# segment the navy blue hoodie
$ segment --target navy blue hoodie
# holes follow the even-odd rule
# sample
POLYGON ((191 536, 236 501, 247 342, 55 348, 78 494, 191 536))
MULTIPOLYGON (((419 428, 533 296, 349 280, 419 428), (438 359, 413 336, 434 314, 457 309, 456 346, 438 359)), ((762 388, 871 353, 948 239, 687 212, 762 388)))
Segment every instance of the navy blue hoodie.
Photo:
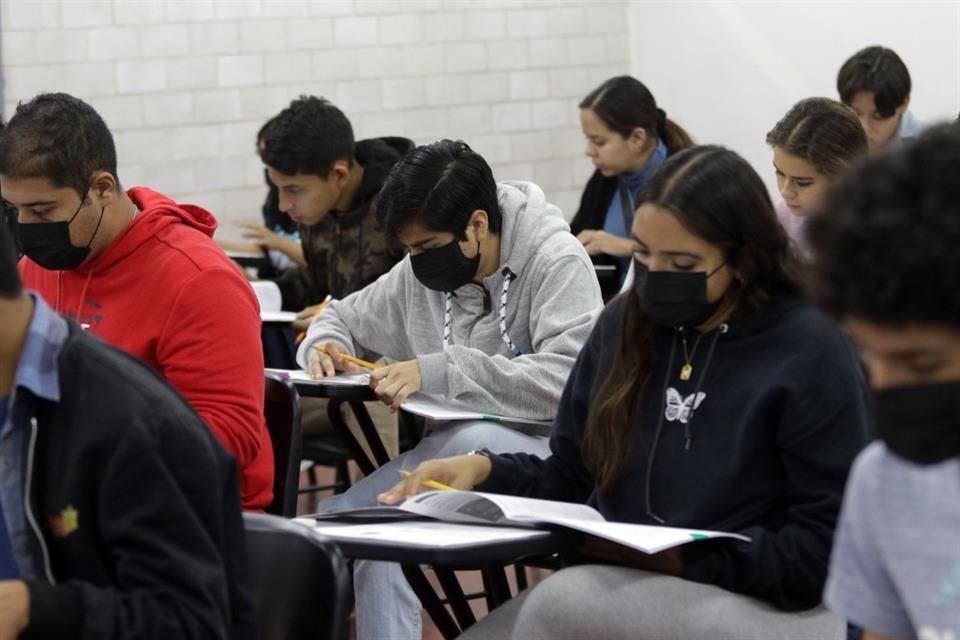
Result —
MULTIPOLYGON (((493 456, 493 472, 479 490, 592 504, 609 520, 736 532, 751 537, 750 544, 725 540, 702 542, 683 547, 684 577, 764 599, 787 611, 815 607, 821 600, 833 534, 850 465, 868 439, 868 395, 863 373, 852 347, 835 323, 797 298, 780 298, 750 317, 735 320, 703 336, 692 360, 693 374, 687 382, 679 378, 684 362, 679 330, 657 330, 655 367, 634 422, 626 463, 617 484, 608 492, 601 492, 581 457, 580 444, 590 403, 602 383, 618 347, 626 295, 608 304, 580 355, 563 393, 551 441, 552 456, 545 461, 526 454, 493 456)), ((697 334, 688 334, 687 341, 691 348, 697 334)))

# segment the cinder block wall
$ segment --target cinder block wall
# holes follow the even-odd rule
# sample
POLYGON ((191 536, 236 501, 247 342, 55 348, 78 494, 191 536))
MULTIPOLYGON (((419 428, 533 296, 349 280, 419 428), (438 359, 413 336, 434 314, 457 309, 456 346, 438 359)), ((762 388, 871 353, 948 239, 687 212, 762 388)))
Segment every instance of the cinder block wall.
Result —
POLYGON ((238 233, 230 222, 257 218, 263 193, 262 167, 254 151, 254 136, 262 123, 300 93, 327 96, 349 114, 358 138, 382 135, 405 135, 422 144, 443 137, 462 137, 490 161, 498 179, 533 179, 571 216, 592 166, 583 156, 576 104, 594 86, 609 76, 629 72, 628 11, 624 0, 577 1, 549 0, 5 0, 0 5, 4 118, 10 118, 17 101, 43 91, 66 91, 89 101, 104 115, 115 135, 124 185, 147 184, 180 199, 208 206, 221 220, 224 237, 238 233))

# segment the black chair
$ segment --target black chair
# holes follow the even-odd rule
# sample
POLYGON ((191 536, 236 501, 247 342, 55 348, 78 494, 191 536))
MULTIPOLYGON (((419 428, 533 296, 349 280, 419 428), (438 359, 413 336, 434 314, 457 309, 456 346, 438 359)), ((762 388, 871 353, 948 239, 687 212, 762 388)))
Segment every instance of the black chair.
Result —
POLYGON ((346 640, 351 588, 348 566, 336 544, 307 527, 292 521, 266 514, 244 513, 248 567, 256 616, 257 640, 301 640, 346 640))
POLYGON ((267 513, 293 518, 296 514, 302 443, 301 426, 301 404, 300 397, 292 383, 271 372, 265 372, 265 391, 264 412, 267 428, 273 445, 274 467, 273 501, 266 509, 267 513))
POLYGON ((338 434, 332 433, 307 435, 303 438, 302 459, 307 460, 313 463, 308 470, 310 484, 299 489, 299 494, 306 494, 330 490, 335 494, 344 493, 351 485, 348 463, 353 459, 353 452, 338 434), (334 468, 335 473, 334 483, 327 485, 320 485, 316 471, 316 465, 334 468))

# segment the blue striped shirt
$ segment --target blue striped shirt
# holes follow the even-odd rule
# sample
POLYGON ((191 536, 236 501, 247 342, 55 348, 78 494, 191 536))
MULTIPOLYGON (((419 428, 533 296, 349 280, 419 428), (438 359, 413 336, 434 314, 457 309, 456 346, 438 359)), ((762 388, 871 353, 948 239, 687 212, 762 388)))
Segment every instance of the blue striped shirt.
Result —
POLYGON ((49 306, 38 296, 31 294, 36 304, 14 379, 13 387, 7 401, 6 414, 0 426, 0 458, 5 462, 0 467, 0 507, 6 527, 7 540, 10 544, 19 569, 20 576, 26 579, 36 578, 41 570, 29 553, 26 515, 24 505, 25 471, 25 439, 28 435, 30 417, 23 406, 18 407, 16 401, 19 389, 27 390, 43 399, 58 403, 60 399, 58 360, 62 346, 68 334, 67 322, 51 310, 49 306))

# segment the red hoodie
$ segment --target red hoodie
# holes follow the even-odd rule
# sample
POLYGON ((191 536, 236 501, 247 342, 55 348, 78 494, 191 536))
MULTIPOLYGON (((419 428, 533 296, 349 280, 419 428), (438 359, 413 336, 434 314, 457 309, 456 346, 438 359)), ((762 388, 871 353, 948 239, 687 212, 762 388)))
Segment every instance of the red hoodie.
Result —
POLYGON ((79 322, 88 332, 146 362, 180 392, 237 460, 241 482, 241 496, 244 509, 264 509, 272 501, 273 451, 263 417, 264 387, 259 305, 249 285, 211 238, 218 223, 208 211, 192 205, 179 205, 161 194, 138 186, 127 193, 141 211, 104 252, 73 271, 47 271, 26 257, 19 263, 25 286, 38 292, 56 311, 79 322))

